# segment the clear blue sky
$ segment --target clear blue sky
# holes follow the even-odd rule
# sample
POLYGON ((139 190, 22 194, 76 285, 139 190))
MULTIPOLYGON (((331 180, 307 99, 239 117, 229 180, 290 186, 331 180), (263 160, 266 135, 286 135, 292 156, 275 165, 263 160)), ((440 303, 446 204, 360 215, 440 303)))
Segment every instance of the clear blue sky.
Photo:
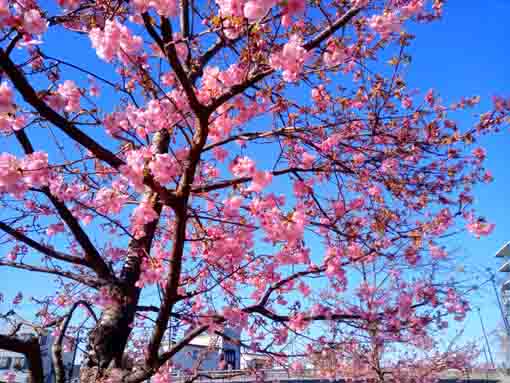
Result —
MULTIPOLYGON (((507 19, 510 12, 510 0, 465 1, 453 0, 446 3, 443 21, 415 27, 411 30, 417 37, 412 47, 413 60, 409 70, 408 84, 424 90, 430 87, 437 89, 446 101, 453 101, 464 95, 480 95, 482 99, 480 110, 489 108, 491 95, 499 95, 510 97, 510 24, 507 19)), ((492 236, 476 240, 468 234, 462 234, 450 242, 450 247, 458 249, 459 264, 465 264, 467 269, 482 271, 488 267, 495 271, 500 262, 493 256, 503 243, 510 240, 510 159, 509 155, 510 131, 507 129, 499 134, 484 138, 478 142, 488 151, 487 166, 492 172, 496 180, 492 183, 476 189, 476 207, 479 213, 497 224, 492 236)), ((494 329, 501 320, 494 295, 487 285, 481 292, 481 296, 472 301, 474 306, 479 307, 487 329, 494 329)), ((481 337, 481 328, 479 319, 474 311, 466 321, 466 337, 481 337)), ((461 122, 467 124, 472 123, 468 115, 461 122)), ((491 339, 491 343, 495 346, 495 340, 491 339)))
MULTIPOLYGON (((507 19, 510 12, 510 0, 463 1, 450 0, 445 6, 443 21, 412 27, 411 32, 417 35, 412 48, 413 60, 407 76, 408 84, 423 91, 433 87, 440 93, 445 101, 452 102, 465 95, 479 95, 483 98, 480 110, 489 108, 491 96, 496 94, 510 97, 510 43, 510 24, 507 19)), ((494 257, 495 251, 510 238, 510 173, 508 157, 508 148, 510 144, 510 133, 508 129, 498 135, 487 137, 479 142, 488 152, 487 165, 495 177, 495 181, 476 190, 476 206, 480 214, 496 224, 496 229, 490 237, 477 240, 467 234, 462 234, 450 241, 450 247, 457 249, 458 265, 465 265, 467 270, 481 272, 488 267, 496 271, 498 262, 494 257)), ((0 281, 0 291, 11 298, 22 285, 25 296, 39 295, 51 286, 48 278, 2 269, 0 281)), ((487 328, 494 329, 501 320, 492 290, 484 289, 474 301, 475 307, 479 306, 487 328)), ((474 311, 466 321, 466 337, 481 337, 481 331, 479 319, 474 311)), ((59 57, 67 56, 63 48, 72 56, 79 47, 73 40, 59 36, 59 57)), ((460 122, 466 126, 474 121, 467 114, 460 122)), ((90 60, 100 72, 106 68, 95 60, 90 60)), ((0 151, 8 149, 0 143, 0 151)), ((0 311, 7 308, 0 303, 0 311)), ((47 36, 54 43, 55 37, 47 36)), ((87 66, 92 63, 82 62, 87 66)))

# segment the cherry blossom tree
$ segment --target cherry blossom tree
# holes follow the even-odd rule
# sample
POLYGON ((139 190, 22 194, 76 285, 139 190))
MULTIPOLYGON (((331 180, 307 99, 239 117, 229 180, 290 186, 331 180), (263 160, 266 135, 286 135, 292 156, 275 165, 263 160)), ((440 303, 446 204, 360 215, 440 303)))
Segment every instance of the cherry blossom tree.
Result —
MULTIPOLYGON (((476 106, 479 98, 470 96, 446 105, 436 90, 417 91, 406 84, 403 71, 410 62, 408 48, 414 37, 405 30, 410 23, 430 23, 442 16, 442 0, 179 0, 58 0, 54 3, 34 0, 0 0, 0 127, 8 152, 0 153, 1 228, 4 252, 0 266, 45 274, 58 288, 39 297, 38 328, 52 328, 57 336, 56 359, 57 383, 65 380, 58 351, 79 332, 85 332, 87 346, 81 372, 82 382, 141 382, 154 375, 158 382, 168 382, 172 357, 196 337, 207 332, 223 336, 224 325, 241 329, 243 347, 272 356, 281 365, 302 369, 297 357, 334 345, 362 344, 365 335, 399 340, 401 345, 432 351, 434 333, 453 319, 462 320, 469 309, 463 286, 445 275, 451 261, 441 239, 463 227, 478 236, 489 234, 493 227, 472 210, 472 186, 493 179, 484 167, 485 151, 475 144, 477 137, 499 129, 509 114, 510 101, 495 97, 492 110, 479 115, 474 126, 459 126, 453 117, 476 106), (56 33, 86 42, 87 50, 67 48, 65 54, 50 42, 56 33), (162 348, 172 322, 182 334, 171 347, 162 348), (70 325, 72 316, 82 324, 70 325)), ((23 304, 23 280, 18 281, 20 293, 12 304, 23 304)), ((8 336, 0 346, 10 348, 8 336)))

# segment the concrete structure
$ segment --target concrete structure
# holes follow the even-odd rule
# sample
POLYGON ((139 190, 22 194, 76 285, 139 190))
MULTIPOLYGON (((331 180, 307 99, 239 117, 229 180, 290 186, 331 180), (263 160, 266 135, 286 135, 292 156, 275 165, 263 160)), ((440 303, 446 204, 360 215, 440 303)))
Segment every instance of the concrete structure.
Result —
POLYGON ((273 359, 266 355, 254 353, 241 353, 241 370, 250 369, 265 370, 273 368, 273 359))
MULTIPOLYGON (((184 374, 191 369, 206 370, 213 370, 217 371, 223 369, 236 370, 241 368, 241 350, 239 342, 240 336, 240 332, 234 329, 228 328, 223 331, 228 338, 228 340, 221 336, 217 335, 213 336, 206 334, 196 337, 190 344, 186 346, 172 358, 173 364, 178 373, 184 374)), ((163 347, 162 352, 168 349, 168 345, 163 347)))
MULTIPOLYGON (((4 350, 0 350, 0 382, 5 381, 7 376, 10 375, 14 376, 14 382, 19 383, 25 383, 29 381, 28 363, 24 355, 4 350)), ((51 355, 54 338, 51 334, 46 334, 39 337, 39 341, 41 350, 42 363, 44 376, 44 382, 40 383, 51 383, 54 381, 55 377, 51 355)), ((75 349, 67 352, 63 351, 62 355, 65 369, 72 375, 72 369, 75 349)), ((34 336, 35 334, 28 332, 17 336, 34 336)))
MULTIPOLYGON (((506 331, 506 336, 510 341, 510 279, 508 278, 503 282, 500 290, 501 294, 501 298, 500 300, 498 289, 496 288, 494 275, 492 275, 492 281, 494 288, 494 292, 498 301, 503 319, 503 323, 506 331)), ((510 273, 510 242, 507 242, 503 247, 496 252, 496 257, 501 258, 503 262, 498 271, 505 273, 510 273)), ((506 362, 506 367, 510 369, 510 352, 507 351, 505 358, 506 362)))
MULTIPOLYGON (((211 383, 256 383, 261 382, 286 383, 370 383, 371 379, 361 379, 353 381, 345 379, 340 376, 334 379, 321 377, 316 370, 310 369, 305 370, 301 373, 290 373, 286 370, 280 369, 271 369, 269 370, 261 370, 256 373, 250 372, 246 370, 230 371, 205 371, 200 375, 194 379, 194 382, 211 383)), ((473 371, 464 374, 456 371, 452 371, 444 373, 440 380, 440 383, 459 383, 463 382, 478 383, 510 383, 510 377, 505 375, 503 371, 495 370, 486 370, 482 371, 473 371)), ((188 378, 183 376, 172 378, 177 383, 184 383, 188 378)))

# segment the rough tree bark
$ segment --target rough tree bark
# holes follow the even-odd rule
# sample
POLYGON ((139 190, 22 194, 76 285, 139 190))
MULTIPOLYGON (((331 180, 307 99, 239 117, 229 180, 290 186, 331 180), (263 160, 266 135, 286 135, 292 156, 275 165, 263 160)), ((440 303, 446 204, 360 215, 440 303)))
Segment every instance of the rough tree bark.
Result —
MULTIPOLYGON (((80 372, 81 382, 95 382, 97 378, 103 376, 108 368, 119 368, 123 367, 125 349, 128 342, 136 312, 141 290, 135 285, 140 276, 142 259, 150 253, 153 239, 160 219, 157 219, 145 225, 144 231, 145 235, 138 239, 132 239, 128 247, 128 252, 126 260, 117 282, 106 287, 106 291, 110 296, 114 297, 118 304, 106 306, 99 320, 90 335, 84 362, 80 372)), ((160 153, 166 152, 169 144, 169 131, 161 131, 155 135, 154 143, 160 153)), ((143 196, 153 203, 153 208, 159 217, 163 207, 162 203, 156 199, 156 194, 149 190, 143 196)))

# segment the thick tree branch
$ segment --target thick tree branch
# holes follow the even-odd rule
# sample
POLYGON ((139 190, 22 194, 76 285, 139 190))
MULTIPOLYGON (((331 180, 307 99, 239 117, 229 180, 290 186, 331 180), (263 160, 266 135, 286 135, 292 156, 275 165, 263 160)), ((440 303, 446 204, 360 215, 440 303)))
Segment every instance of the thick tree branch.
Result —
MULTIPOLYGON (((67 206, 52 194, 49 187, 45 186, 41 190, 53 204, 62 220, 64 221, 78 243, 79 243, 85 254, 85 260, 77 257, 73 257, 76 264, 80 264, 92 268, 101 279, 108 280, 114 277, 99 253, 77 220, 67 206)), ((25 154, 29 155, 33 153, 34 149, 25 131, 22 130, 15 133, 16 137, 24 149, 25 154)), ((0 226, 0 229, 6 231, 4 227, 0 226)), ((14 236, 12 232, 10 234, 14 236)))
POLYGON ((42 362, 40 345, 37 337, 31 337, 27 339, 22 339, 18 337, 0 335, 0 349, 8 350, 9 351, 24 354, 27 359, 28 359, 30 367, 30 378, 32 382, 44 382, 44 376, 42 362))
POLYGON ((191 64, 191 58, 192 58, 190 46, 190 9, 189 0, 180 0, 180 8, 181 12, 180 17, 180 28, 183 39, 187 45, 188 51, 185 64, 189 71, 191 64))
POLYGON ((87 265, 95 271, 99 277, 105 280, 110 280, 115 278, 108 266, 81 226, 78 221, 64 203, 60 201, 50 193, 49 188, 46 187, 42 189, 44 194, 47 196, 55 207, 59 215, 66 224, 76 240, 84 251, 84 256, 87 262, 87 265))
POLYGON ((173 242, 172 254, 169 263, 170 263, 169 276, 165 285, 161 307, 156 320, 156 324, 151 336, 148 348, 146 362, 148 366, 152 366, 156 361, 162 338, 166 330, 169 319, 174 305, 179 300, 178 290, 180 282, 184 245, 186 241, 186 228, 188 216, 188 203, 191 190, 197 168, 199 164, 202 150, 207 140, 208 130, 208 116, 201 116, 196 123, 198 124, 193 137, 193 145, 188 156, 188 164, 184 171, 178 186, 176 194, 180 201, 180 205, 174 208, 175 216, 175 232, 173 242))
POLYGON ((319 46, 323 42, 331 36, 337 31, 347 25, 362 9, 362 8, 353 7, 340 17, 327 28, 314 38, 308 42, 303 45, 303 49, 309 50, 313 49, 319 46))
POLYGON ((23 243, 35 250, 45 255, 54 259, 63 261, 79 265, 90 267, 87 261, 83 258, 74 256, 54 250, 30 238, 23 234, 19 231, 4 223, 5 222, 0 222, 0 229, 14 238, 18 241, 23 243))
POLYGON ((15 65, 1 47, 0 49, 0 67, 7 75, 15 87, 20 93, 25 101, 33 107, 44 118, 56 126, 72 139, 91 151, 97 158, 105 162, 117 170, 124 162, 113 153, 102 146, 97 142, 77 128, 70 122, 55 111, 46 103, 40 97, 29 83, 21 71, 15 65))
POLYGON ((148 13, 143 13, 142 16, 146 29, 163 53, 165 53, 169 62, 177 77, 186 95, 191 108, 195 113, 199 114, 203 113, 204 106, 198 101, 192 83, 188 77, 177 55, 177 52, 175 46, 172 42, 173 41, 171 24, 167 18, 161 16, 161 22, 162 38, 158 33, 152 24, 153 20, 148 13))

